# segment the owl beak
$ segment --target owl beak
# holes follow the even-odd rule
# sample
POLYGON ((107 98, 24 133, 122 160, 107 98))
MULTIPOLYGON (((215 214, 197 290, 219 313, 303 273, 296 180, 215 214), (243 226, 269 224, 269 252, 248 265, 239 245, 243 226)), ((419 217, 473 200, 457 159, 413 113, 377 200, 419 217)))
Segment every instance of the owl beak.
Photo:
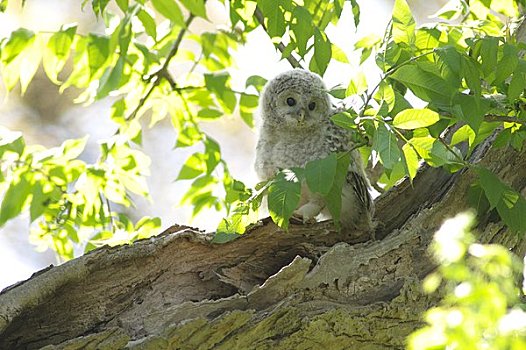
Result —
POLYGON ((303 122, 305 118, 305 111, 302 107, 302 110, 301 108, 298 115, 299 119, 298 117, 299 122, 303 122))

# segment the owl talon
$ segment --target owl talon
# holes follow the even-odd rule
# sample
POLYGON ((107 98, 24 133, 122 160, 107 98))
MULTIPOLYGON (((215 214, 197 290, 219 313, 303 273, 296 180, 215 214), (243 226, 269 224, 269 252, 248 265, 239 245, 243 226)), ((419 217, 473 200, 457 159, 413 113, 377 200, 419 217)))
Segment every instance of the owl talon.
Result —
POLYGON ((291 222, 295 224, 312 224, 316 223, 316 219, 315 218, 311 218, 305 217, 299 213, 295 211, 290 219, 291 222))
POLYGON ((289 221, 290 223, 298 225, 304 224, 304 222, 302 217, 294 213, 290 218, 289 221))

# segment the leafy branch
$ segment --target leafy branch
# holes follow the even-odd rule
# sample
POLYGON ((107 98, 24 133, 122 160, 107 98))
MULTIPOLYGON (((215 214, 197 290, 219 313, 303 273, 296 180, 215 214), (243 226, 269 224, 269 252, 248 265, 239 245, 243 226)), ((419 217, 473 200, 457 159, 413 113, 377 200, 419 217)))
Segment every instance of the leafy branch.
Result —
MULTIPOLYGON (((179 92, 195 90, 208 90, 207 86, 188 86, 178 87, 176 86, 172 88, 174 91, 179 92)), ((252 94, 242 91, 240 91, 232 89, 225 87, 225 91, 233 92, 234 93, 240 95, 252 96, 252 94)))
POLYGON ((130 120, 134 119, 139 111, 144 105, 148 99, 155 89, 161 82, 164 79, 169 82, 172 88, 176 88, 176 84, 171 76, 168 70, 170 62, 177 53, 179 49, 183 39, 190 25, 195 18, 196 15, 190 14, 185 23, 185 26, 181 28, 175 41, 161 68, 147 78, 145 82, 149 83, 153 82, 149 89, 146 93, 140 100, 136 107, 129 116, 126 117, 126 120, 130 120))
MULTIPOLYGON (((254 14, 257 20, 264 30, 268 33, 268 30, 264 22, 265 18, 260 8, 256 7, 254 14)), ((293 68, 304 68, 298 60, 290 54, 285 57, 289 63, 290 63, 293 68)), ((282 54, 286 51, 286 46, 281 42, 277 44, 278 51, 279 50, 282 54)))
POLYGON ((379 81, 375 86, 366 96, 363 107, 360 111, 359 115, 359 119, 363 118, 366 109, 373 97, 376 92, 382 83, 399 69, 404 66, 409 64, 423 57, 427 56, 436 52, 436 48, 432 50, 413 57, 397 65, 392 67, 385 72, 379 81))

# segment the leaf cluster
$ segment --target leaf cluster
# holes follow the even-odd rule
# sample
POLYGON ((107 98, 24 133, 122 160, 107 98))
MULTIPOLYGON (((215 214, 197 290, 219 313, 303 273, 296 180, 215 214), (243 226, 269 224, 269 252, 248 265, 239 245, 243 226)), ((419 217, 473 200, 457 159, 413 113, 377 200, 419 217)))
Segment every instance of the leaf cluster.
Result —
MULTIPOLYGON (((308 65, 309 69, 322 75, 335 60, 356 68, 342 50, 332 43, 327 28, 337 23, 345 10, 351 11, 355 28, 360 23, 360 8, 355 0, 222 1, 229 14, 230 26, 197 34, 192 31, 194 21, 208 21, 207 5, 204 0, 83 0, 83 6, 90 4, 94 13, 105 25, 105 33, 81 33, 76 25, 64 25, 54 33, 35 32, 21 27, 0 41, 0 73, 9 92, 18 86, 23 94, 41 64, 49 79, 60 86, 61 91, 74 87, 81 93, 75 101, 87 104, 110 97, 113 101, 110 116, 115 126, 115 136, 102 143, 100 159, 92 165, 78 159, 80 152, 67 161, 62 181, 49 180, 52 162, 65 162, 59 151, 39 149, 51 154, 50 158, 35 158, 31 147, 24 146, 21 152, 5 151, 0 182, 4 192, 2 224, 33 206, 34 221, 41 217, 46 228, 40 236, 53 243, 61 237, 72 242, 86 242, 74 235, 82 228, 113 233, 122 228, 135 229, 110 205, 130 206, 132 193, 148 197, 145 183, 149 162, 140 151, 143 128, 171 122, 175 133, 175 147, 194 150, 178 171, 177 180, 190 181, 189 189, 182 197, 183 204, 192 206, 194 216, 206 209, 220 210, 228 215, 217 230, 221 234, 242 233, 256 218, 263 196, 268 195, 268 205, 272 218, 285 229, 303 188, 324 196, 337 223, 340 203, 339 185, 346 170, 343 155, 334 155, 310 163, 303 169, 284 169, 270 182, 252 190, 234 178, 222 156, 220 145, 201 129, 202 124, 237 114, 250 127, 254 126, 253 116, 265 78, 255 75, 248 78, 242 91, 233 88, 230 72, 235 63, 231 53, 246 41, 246 35, 257 28, 264 29, 283 57, 294 66, 308 65), (40 205, 32 203, 40 196, 45 198, 40 205), (69 230, 61 223, 72 221, 69 230), (19 200, 11 194, 23 193, 19 200)), ((469 157, 475 147, 499 129, 495 147, 510 146, 522 151, 526 132, 525 102, 526 66, 520 53, 525 47, 513 34, 513 24, 518 16, 518 1, 452 1, 436 14, 441 21, 432 25, 418 27, 405 0, 396 0, 390 22, 383 37, 370 35, 355 42, 356 51, 361 54, 359 66, 372 59, 382 73, 379 82, 371 85, 363 71, 345 85, 328 91, 345 106, 349 100, 360 101, 354 108, 343 108, 331 120, 352 134, 355 148, 381 175, 372 182, 377 190, 386 190, 407 176, 412 182, 422 162, 454 172, 467 167, 475 168, 478 178, 469 196, 479 211, 495 210, 514 231, 526 232, 526 222, 520 215, 526 206, 524 197, 487 170, 470 164, 469 157)), ((2 142, 12 147, 10 134, 7 130, 2 142)), ((7 0, 0 1, 0 10, 6 10, 7 0)), ((81 145, 81 141, 70 140, 63 143, 81 145)))
POLYGON ((511 349, 523 349, 526 345, 526 315, 518 297, 524 294, 517 288, 523 265, 519 258, 502 246, 476 243, 474 235, 470 231, 474 221, 474 214, 465 213, 448 220, 436 234, 431 249, 434 257, 439 264, 438 270, 425 278, 424 288, 427 293, 440 292, 444 296, 438 306, 426 311, 425 318, 427 325, 413 333, 408 339, 410 349, 466 349, 470 348, 511 349))

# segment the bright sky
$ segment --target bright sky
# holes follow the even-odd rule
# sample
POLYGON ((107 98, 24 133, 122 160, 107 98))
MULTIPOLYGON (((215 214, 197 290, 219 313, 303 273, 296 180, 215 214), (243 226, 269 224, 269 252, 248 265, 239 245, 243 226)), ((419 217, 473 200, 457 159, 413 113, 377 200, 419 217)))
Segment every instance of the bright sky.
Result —
MULTIPOLYGON (((154 204, 145 206, 145 215, 162 216, 164 228, 176 222, 180 224, 188 223, 190 208, 173 208, 188 184, 172 182, 188 153, 172 150, 173 140, 173 131, 159 128, 150 131, 145 137, 145 152, 160 159, 158 164, 154 161, 150 183, 154 204), (164 145, 159 148, 159 140, 164 140, 164 145)), ((377 0, 361 1, 361 21, 358 34, 353 30, 351 9, 347 7, 337 28, 332 27, 328 29, 329 38, 347 53, 355 65, 335 65, 330 67, 324 78, 328 87, 344 83, 354 75, 358 60, 356 56, 352 59, 353 45, 356 40, 370 33, 382 34, 390 16, 391 6, 387 7, 387 1, 377 0)), ((35 247, 28 242, 27 233, 27 218, 10 223, 0 230, 0 289, 11 284, 29 277, 34 272, 54 262, 53 254, 49 251, 45 254, 35 253, 35 247)), ((4 37, 11 31, 21 26, 33 29, 46 30, 57 30, 59 23, 81 21, 79 17, 92 18, 88 8, 82 13, 79 9, 79 1, 75 0, 62 1, 56 0, 40 1, 28 0, 26 8, 18 18, 0 13, 0 36, 4 37)), ((239 68, 232 71, 234 84, 243 89, 246 78, 255 74, 270 78, 290 67, 286 61, 279 61, 280 57, 264 32, 258 30, 251 33, 246 46, 239 49, 235 56, 239 68)), ((255 175, 252 169, 252 160, 254 152, 254 133, 236 119, 226 123, 223 127, 212 126, 204 127, 223 144, 224 157, 231 165, 231 170, 235 176, 251 184, 255 184, 255 175)), ((74 114, 74 122, 83 127, 81 132, 68 137, 79 137, 87 133, 92 134, 92 142, 105 133, 97 122, 97 128, 93 123, 94 114, 107 113, 109 103, 105 102, 87 110, 76 108, 63 118, 67 121, 74 114)), ((216 225, 221 216, 209 213, 193 222, 200 225, 202 229, 212 230, 216 225)), ((372 81, 378 79, 377 73, 369 68, 365 72, 372 81)), ((3 112, 0 116, 0 125, 10 127, 8 119, 3 112)))

